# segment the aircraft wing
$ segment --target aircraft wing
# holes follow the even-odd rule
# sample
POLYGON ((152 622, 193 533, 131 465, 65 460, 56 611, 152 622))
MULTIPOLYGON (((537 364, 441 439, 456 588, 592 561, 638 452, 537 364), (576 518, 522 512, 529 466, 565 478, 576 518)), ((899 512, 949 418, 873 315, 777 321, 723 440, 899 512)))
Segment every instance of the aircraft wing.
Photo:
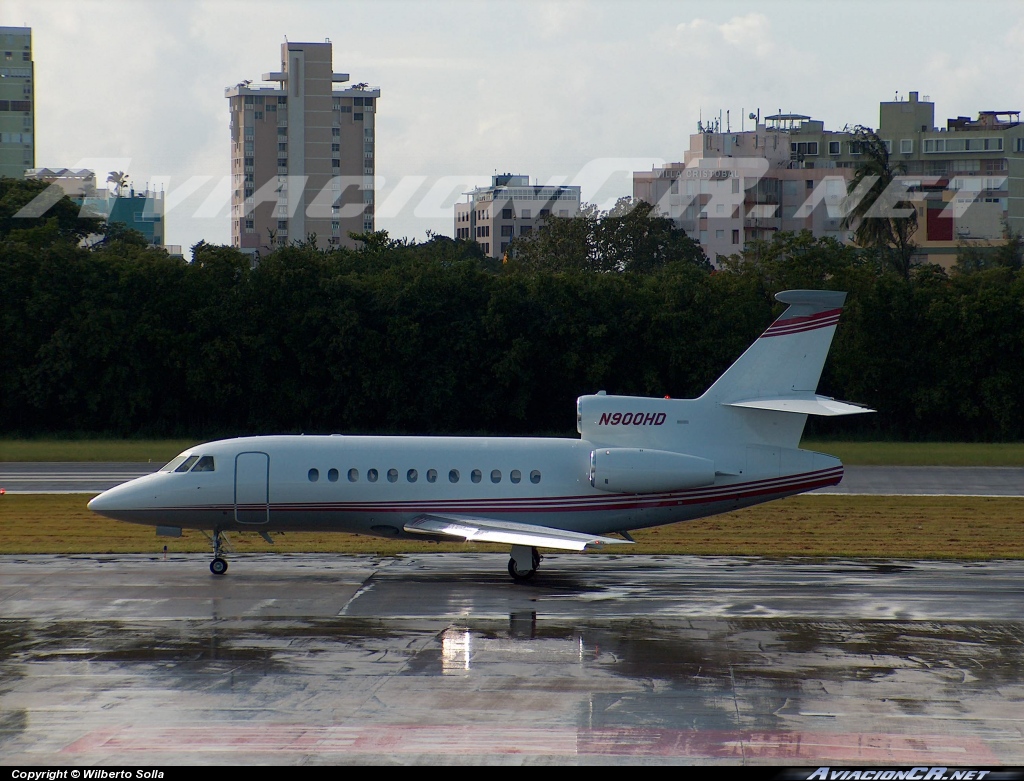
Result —
POLYGON ((412 533, 450 537, 472 542, 489 542, 577 551, 581 551, 590 545, 617 544, 631 544, 626 540, 569 531, 548 527, 475 517, 456 515, 429 514, 419 516, 404 526, 405 531, 412 533))

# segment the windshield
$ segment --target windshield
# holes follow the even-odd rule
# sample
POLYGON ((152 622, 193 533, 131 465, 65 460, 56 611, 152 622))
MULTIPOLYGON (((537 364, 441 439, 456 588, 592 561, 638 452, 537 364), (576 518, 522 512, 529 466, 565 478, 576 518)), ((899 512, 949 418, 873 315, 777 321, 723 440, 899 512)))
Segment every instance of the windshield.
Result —
POLYGON ((178 466, 184 462, 188 456, 187 452, 177 456, 161 468, 159 471, 164 472, 172 472, 176 470, 178 466))

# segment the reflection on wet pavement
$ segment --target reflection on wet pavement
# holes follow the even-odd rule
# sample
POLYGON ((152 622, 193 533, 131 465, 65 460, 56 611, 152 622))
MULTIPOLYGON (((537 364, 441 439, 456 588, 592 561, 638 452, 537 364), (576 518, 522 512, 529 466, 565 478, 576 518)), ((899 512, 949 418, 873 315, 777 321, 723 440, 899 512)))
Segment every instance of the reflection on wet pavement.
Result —
MULTIPOLYGON (((495 558, 437 559, 396 562, 337 561, 301 572, 277 559, 239 561, 242 575, 230 583, 197 574, 204 560, 181 558, 176 569, 139 564, 106 569, 93 559, 61 559, 57 574, 42 561, 0 560, 0 666, 0 753, 8 764, 397 762, 588 763, 624 762, 769 763, 1024 764, 1024 623, 965 617, 885 619, 866 617, 886 578, 901 579, 900 602, 915 615, 942 599, 918 590, 940 580, 968 589, 971 570, 955 563, 875 568, 860 565, 727 561, 697 560, 650 572, 646 562, 587 564, 586 570, 562 571, 524 590, 490 575, 495 558), (727 606, 759 602, 770 615, 730 615, 727 606), (684 599, 703 577, 705 616, 684 599), (868 607, 841 615, 854 583, 868 607), (786 612, 778 601, 784 591, 809 602, 786 612), (286 616, 279 601, 295 606, 286 616)), ((993 600, 1019 592, 1019 566, 977 568, 993 600)))

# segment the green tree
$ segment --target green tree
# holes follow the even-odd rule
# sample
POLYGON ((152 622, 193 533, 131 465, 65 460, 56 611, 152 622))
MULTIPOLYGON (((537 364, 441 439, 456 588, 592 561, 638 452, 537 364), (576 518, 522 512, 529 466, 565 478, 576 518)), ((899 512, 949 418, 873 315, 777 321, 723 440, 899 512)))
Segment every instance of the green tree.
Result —
POLYGON ((81 208, 62 192, 58 186, 41 181, 0 178, 0 240, 8 238, 15 241, 24 241, 32 246, 42 247, 60 239, 77 242, 88 235, 102 233, 104 222, 99 219, 79 217, 81 208))
POLYGON ((884 265, 891 268, 904 279, 909 279, 916 247, 913 237, 918 225, 916 208, 907 198, 897 179, 906 173, 906 166, 901 162, 893 162, 884 143, 875 132, 868 128, 857 126, 854 130, 852 143, 860 152, 859 162, 848 188, 849 211, 843 225, 854 230, 856 242, 861 247, 874 249, 884 265))

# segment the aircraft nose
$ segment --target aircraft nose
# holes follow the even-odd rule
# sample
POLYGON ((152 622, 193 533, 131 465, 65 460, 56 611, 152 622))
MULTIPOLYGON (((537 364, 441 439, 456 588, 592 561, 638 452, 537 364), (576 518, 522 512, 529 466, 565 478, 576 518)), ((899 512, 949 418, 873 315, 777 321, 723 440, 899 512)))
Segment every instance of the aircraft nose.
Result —
POLYGON ((132 510, 138 503, 138 493, 132 484, 134 480, 115 487, 101 493, 88 502, 87 508, 92 511, 108 517, 116 517, 117 513, 132 510))
POLYGON ((87 504, 87 508, 91 511, 100 514, 115 508, 113 506, 115 503, 110 496, 110 491, 106 491, 91 499, 87 504))

